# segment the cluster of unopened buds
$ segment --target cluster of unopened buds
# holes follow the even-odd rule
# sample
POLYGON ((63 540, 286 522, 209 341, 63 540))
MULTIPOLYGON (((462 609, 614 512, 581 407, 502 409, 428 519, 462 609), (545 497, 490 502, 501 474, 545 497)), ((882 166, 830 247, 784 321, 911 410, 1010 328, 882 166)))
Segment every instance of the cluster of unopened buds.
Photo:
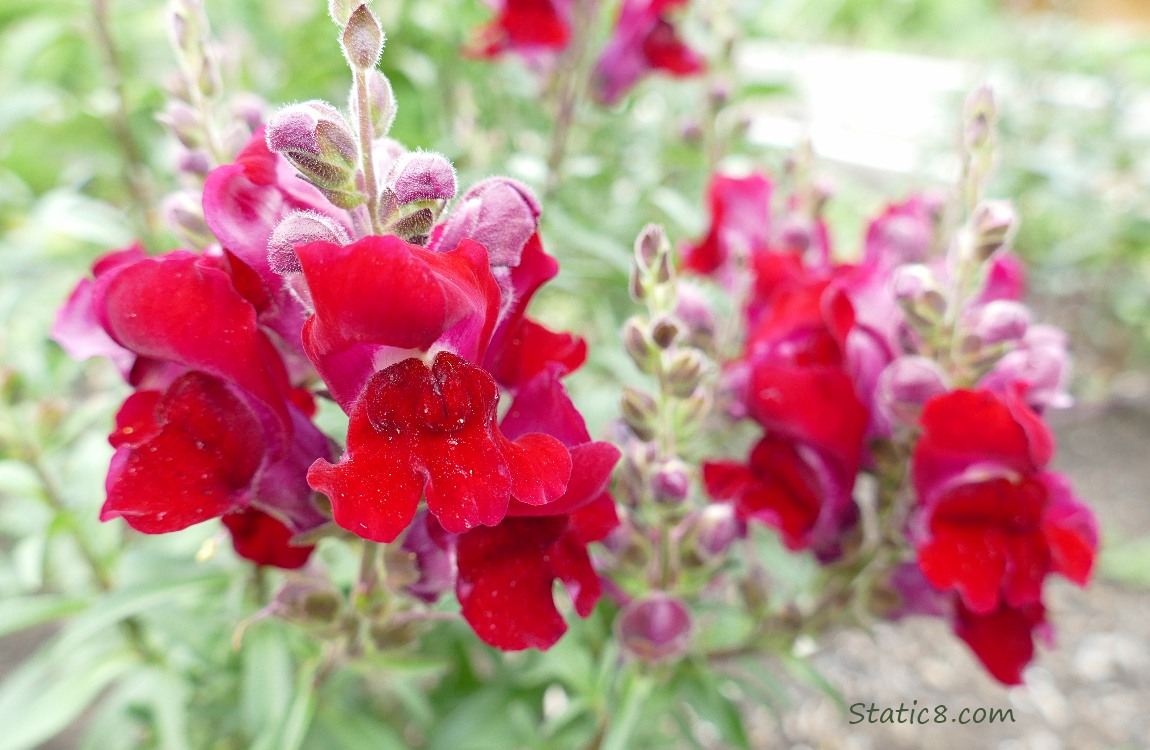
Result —
MULTIPOLYGON (((825 197, 796 171, 795 188, 778 211, 768 177, 715 174, 710 185, 711 226, 704 238, 676 252, 658 226, 645 229, 635 244, 630 293, 646 309, 622 327, 623 348, 652 388, 624 387, 615 443, 593 440, 562 382, 587 358, 585 342, 526 317, 532 296, 559 271, 538 235, 541 207, 526 186, 505 178, 485 179, 457 197, 456 171, 443 155, 407 149, 387 136, 397 112, 391 85, 376 67, 385 38, 368 6, 334 0, 329 4, 353 78, 347 109, 317 100, 286 106, 255 130, 233 161, 208 169, 225 146, 207 115, 209 67, 187 42, 184 83, 167 116, 203 183, 201 206, 186 207, 178 222, 200 246, 149 257, 139 245, 101 257, 59 313, 54 338, 75 357, 107 356, 133 390, 116 414, 102 520, 119 519, 146 535, 173 532, 220 517, 239 555, 259 565, 297 570, 267 610, 346 638, 352 654, 369 638, 382 648, 412 639, 418 623, 442 616, 433 603, 453 590, 463 617, 483 641, 502 650, 551 647, 567 629, 552 592, 561 580, 579 616, 589 615, 605 589, 621 607, 615 629, 628 655, 649 663, 671 660, 693 648, 693 605, 732 584, 754 625, 741 651, 760 649, 863 616, 942 615, 997 679, 1016 684, 1047 624, 1041 593, 1051 573, 1085 584, 1098 546, 1094 518, 1049 464, 1054 443, 1041 415, 1068 403, 1066 343, 1060 331, 1033 323, 1022 298, 1022 266, 1009 250, 1014 217, 1008 205, 981 200, 994 107, 984 91, 971 100, 961 197, 949 202, 921 195, 889 208, 868 227, 858 262, 836 261, 820 214, 825 197), (779 603, 747 537, 751 523, 776 529, 788 550, 812 552, 827 574, 813 604, 779 603), (353 591, 340 591, 309 561, 315 544, 330 536, 362 545, 362 565, 353 591), (339 445, 314 420, 328 401, 347 417, 339 445), (707 287, 733 302, 734 325, 716 315, 707 287)), ((615 39, 600 61, 601 99, 615 100, 642 68, 625 54, 687 55, 663 14, 682 2, 625 1, 615 39)), ((521 4, 505 3, 482 48, 486 55, 521 46, 563 47, 575 1, 550 0, 556 27, 516 21, 521 4)), ((188 0, 177 14, 177 40, 199 16, 188 0)))
MULTIPOLYGON (((138 245, 100 258, 59 314, 54 337, 75 357, 108 356, 134 390, 117 413, 103 520, 120 518, 144 534, 171 532, 220 517, 239 554, 259 564, 296 569, 306 564, 315 541, 327 535, 351 535, 364 539, 364 587, 382 576, 380 542, 403 549, 386 575, 408 594, 391 602, 387 617, 418 621, 429 603, 453 588, 467 622, 488 644, 508 650, 551 646, 567 628, 551 594, 556 578, 567 584, 578 612, 586 617, 599 598, 600 585, 585 548, 617 523, 608 485, 619 451, 592 438, 561 383, 587 356, 583 340, 547 329, 524 314, 535 291, 558 272, 536 233, 540 208, 527 187, 499 177, 476 184, 444 211, 457 192, 454 168, 439 154, 410 151, 387 137, 396 109, 389 82, 376 68, 385 37, 368 7, 331 4, 354 80, 347 112, 319 100, 285 107, 254 133, 233 162, 211 170, 203 187, 203 217, 213 239, 206 247, 148 256, 138 245), (317 398, 334 401, 348 417, 343 451, 316 426, 317 398), (500 398, 511 404, 500 417, 500 398)), ((332 601, 314 577, 285 591, 288 600, 332 601)), ((307 610, 338 618, 337 607, 307 610)), ((353 630, 376 626, 353 618, 353 630)))

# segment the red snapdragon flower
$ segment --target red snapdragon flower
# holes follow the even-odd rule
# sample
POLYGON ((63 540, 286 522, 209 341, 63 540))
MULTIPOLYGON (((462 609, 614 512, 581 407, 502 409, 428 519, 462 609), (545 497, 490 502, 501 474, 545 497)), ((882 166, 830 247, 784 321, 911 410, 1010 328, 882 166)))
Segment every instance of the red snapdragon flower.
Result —
POLYGON ((132 527, 149 534, 173 531, 228 513, 256 508, 287 524, 294 534, 314 527, 323 520, 311 503, 313 493, 304 480, 305 468, 318 458, 332 455, 329 441, 310 423, 311 397, 291 385, 282 354, 260 322, 257 305, 240 290, 249 290, 243 280, 253 272, 233 255, 177 251, 149 259, 137 247, 97 260, 94 279, 82 281, 60 313, 54 333, 68 351, 83 354, 105 353, 118 363, 135 392, 122 405, 110 441, 115 449, 107 480, 108 498, 101 512, 102 521, 122 516, 132 527))
POLYGON ((702 58, 682 41, 669 17, 672 12, 685 6, 689 0, 624 0, 612 37, 595 66, 593 82, 593 94, 601 102, 608 105, 616 103, 643 75, 656 70, 678 77, 688 76, 702 72, 705 67, 702 58))
POLYGON ((513 52, 529 59, 545 54, 561 52, 570 42, 573 0, 496 0, 489 3, 495 8, 496 16, 490 23, 479 30, 469 52, 478 56, 491 58, 506 52, 513 52))
POLYGON ((1063 475, 1045 470, 1055 446, 1049 429, 1026 404, 1018 388, 1001 395, 986 391, 958 390, 928 400, 921 416, 923 432, 913 454, 912 473, 919 504, 917 551, 919 567, 928 582, 937 589, 955 592, 955 632, 966 641, 995 677, 1006 684, 1019 684, 1022 670, 1033 656, 1033 633, 1046 625, 1041 593, 1045 577, 1056 572, 1081 586, 1088 582, 1097 550, 1097 525, 1089 509, 1076 498, 1063 475))

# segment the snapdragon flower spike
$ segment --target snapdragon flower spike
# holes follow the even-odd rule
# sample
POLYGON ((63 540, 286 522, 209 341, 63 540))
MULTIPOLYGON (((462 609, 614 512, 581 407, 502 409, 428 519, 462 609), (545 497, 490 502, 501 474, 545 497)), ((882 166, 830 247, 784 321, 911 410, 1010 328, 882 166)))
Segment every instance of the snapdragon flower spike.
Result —
POLYGON ((687 5, 688 0, 624 0, 612 37, 595 66, 593 82, 593 93, 598 101, 607 105, 615 104, 644 76, 653 71, 663 71, 677 78, 701 73, 705 67, 701 57, 681 40, 669 17, 672 12, 687 5))
POLYGON ((1092 513, 1076 499, 1063 475, 1045 470, 1055 446, 1049 430, 1015 389, 1002 396, 986 391, 958 390, 934 398, 926 403, 921 420, 923 432, 913 454, 912 473, 919 504, 921 532, 917 541, 918 563, 928 581, 939 589, 957 591, 964 605, 975 614, 986 615, 1001 607, 1019 608, 1040 602, 1044 577, 1057 572, 1081 586, 1088 582, 1097 548, 1097 529, 1092 513))
POLYGON ((491 58, 510 52, 521 56, 529 62, 538 62, 541 58, 552 56, 566 48, 570 41, 574 0, 497 0, 493 3, 496 13, 495 18, 487 25, 479 29, 467 51, 476 56, 491 58))

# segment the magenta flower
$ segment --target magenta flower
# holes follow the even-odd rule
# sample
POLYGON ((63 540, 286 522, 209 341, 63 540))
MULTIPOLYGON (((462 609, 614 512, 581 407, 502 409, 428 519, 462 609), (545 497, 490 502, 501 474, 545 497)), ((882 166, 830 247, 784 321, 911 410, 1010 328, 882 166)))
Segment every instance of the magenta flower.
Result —
POLYGON ((489 0, 497 15, 489 24, 478 30, 469 52, 482 57, 495 57, 505 52, 511 52, 532 60, 562 51, 570 42, 573 0, 489 0))
POLYGON ((595 66, 593 82, 593 93, 597 100, 607 105, 614 104, 645 75, 653 71, 662 71, 677 77, 699 74, 705 67, 702 58, 682 41, 669 18, 671 12, 686 5, 689 0, 624 0, 612 37, 595 66))

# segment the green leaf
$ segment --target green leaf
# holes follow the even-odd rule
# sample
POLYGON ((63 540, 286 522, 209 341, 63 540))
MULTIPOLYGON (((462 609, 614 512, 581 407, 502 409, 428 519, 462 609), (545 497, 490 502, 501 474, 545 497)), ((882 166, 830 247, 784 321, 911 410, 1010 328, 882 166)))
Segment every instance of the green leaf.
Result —
POLYGON ((1103 545, 1099 560, 1099 574, 1103 577, 1127 585, 1142 587, 1150 587, 1150 537, 1117 544, 1103 545))
POLYGON ((86 598, 49 594, 11 598, 0 602, 0 637, 43 624, 67 617, 80 611, 89 603, 86 598))
POLYGON ((292 701, 284 720, 279 743, 272 746, 273 750, 299 750, 308 732, 317 705, 316 678, 320 663, 318 659, 312 659, 302 664, 297 677, 292 701))
POLYGON ((292 701, 293 660, 280 623, 265 621, 247 629, 242 642, 241 661, 242 667, 240 712, 244 729, 250 737, 257 737, 269 733, 274 736, 278 731, 292 701))
POLYGON ((4 730, 0 735, 0 750, 24 750, 35 747, 67 727, 113 682, 139 663, 123 650, 109 650, 104 643, 87 643, 74 650, 62 652, 50 647, 42 649, 13 673, 0 687, 0 725, 4 730))
POLYGON ((847 711, 847 705, 842 694, 816 667, 807 660, 789 653, 783 653, 778 656, 791 675, 823 693, 834 702, 841 713, 845 715, 847 711))
POLYGON ((726 742, 725 746, 750 749, 750 742, 737 704, 723 692, 724 679, 712 671, 705 663, 689 662, 682 666, 675 682, 675 694, 692 708, 699 718, 714 725, 726 742))
POLYGON ((630 673, 626 673, 623 678, 624 684, 619 710, 609 727, 604 739, 603 750, 628 750, 633 747, 632 736, 637 728, 644 705, 650 696, 655 685, 654 679, 649 676, 630 673))

